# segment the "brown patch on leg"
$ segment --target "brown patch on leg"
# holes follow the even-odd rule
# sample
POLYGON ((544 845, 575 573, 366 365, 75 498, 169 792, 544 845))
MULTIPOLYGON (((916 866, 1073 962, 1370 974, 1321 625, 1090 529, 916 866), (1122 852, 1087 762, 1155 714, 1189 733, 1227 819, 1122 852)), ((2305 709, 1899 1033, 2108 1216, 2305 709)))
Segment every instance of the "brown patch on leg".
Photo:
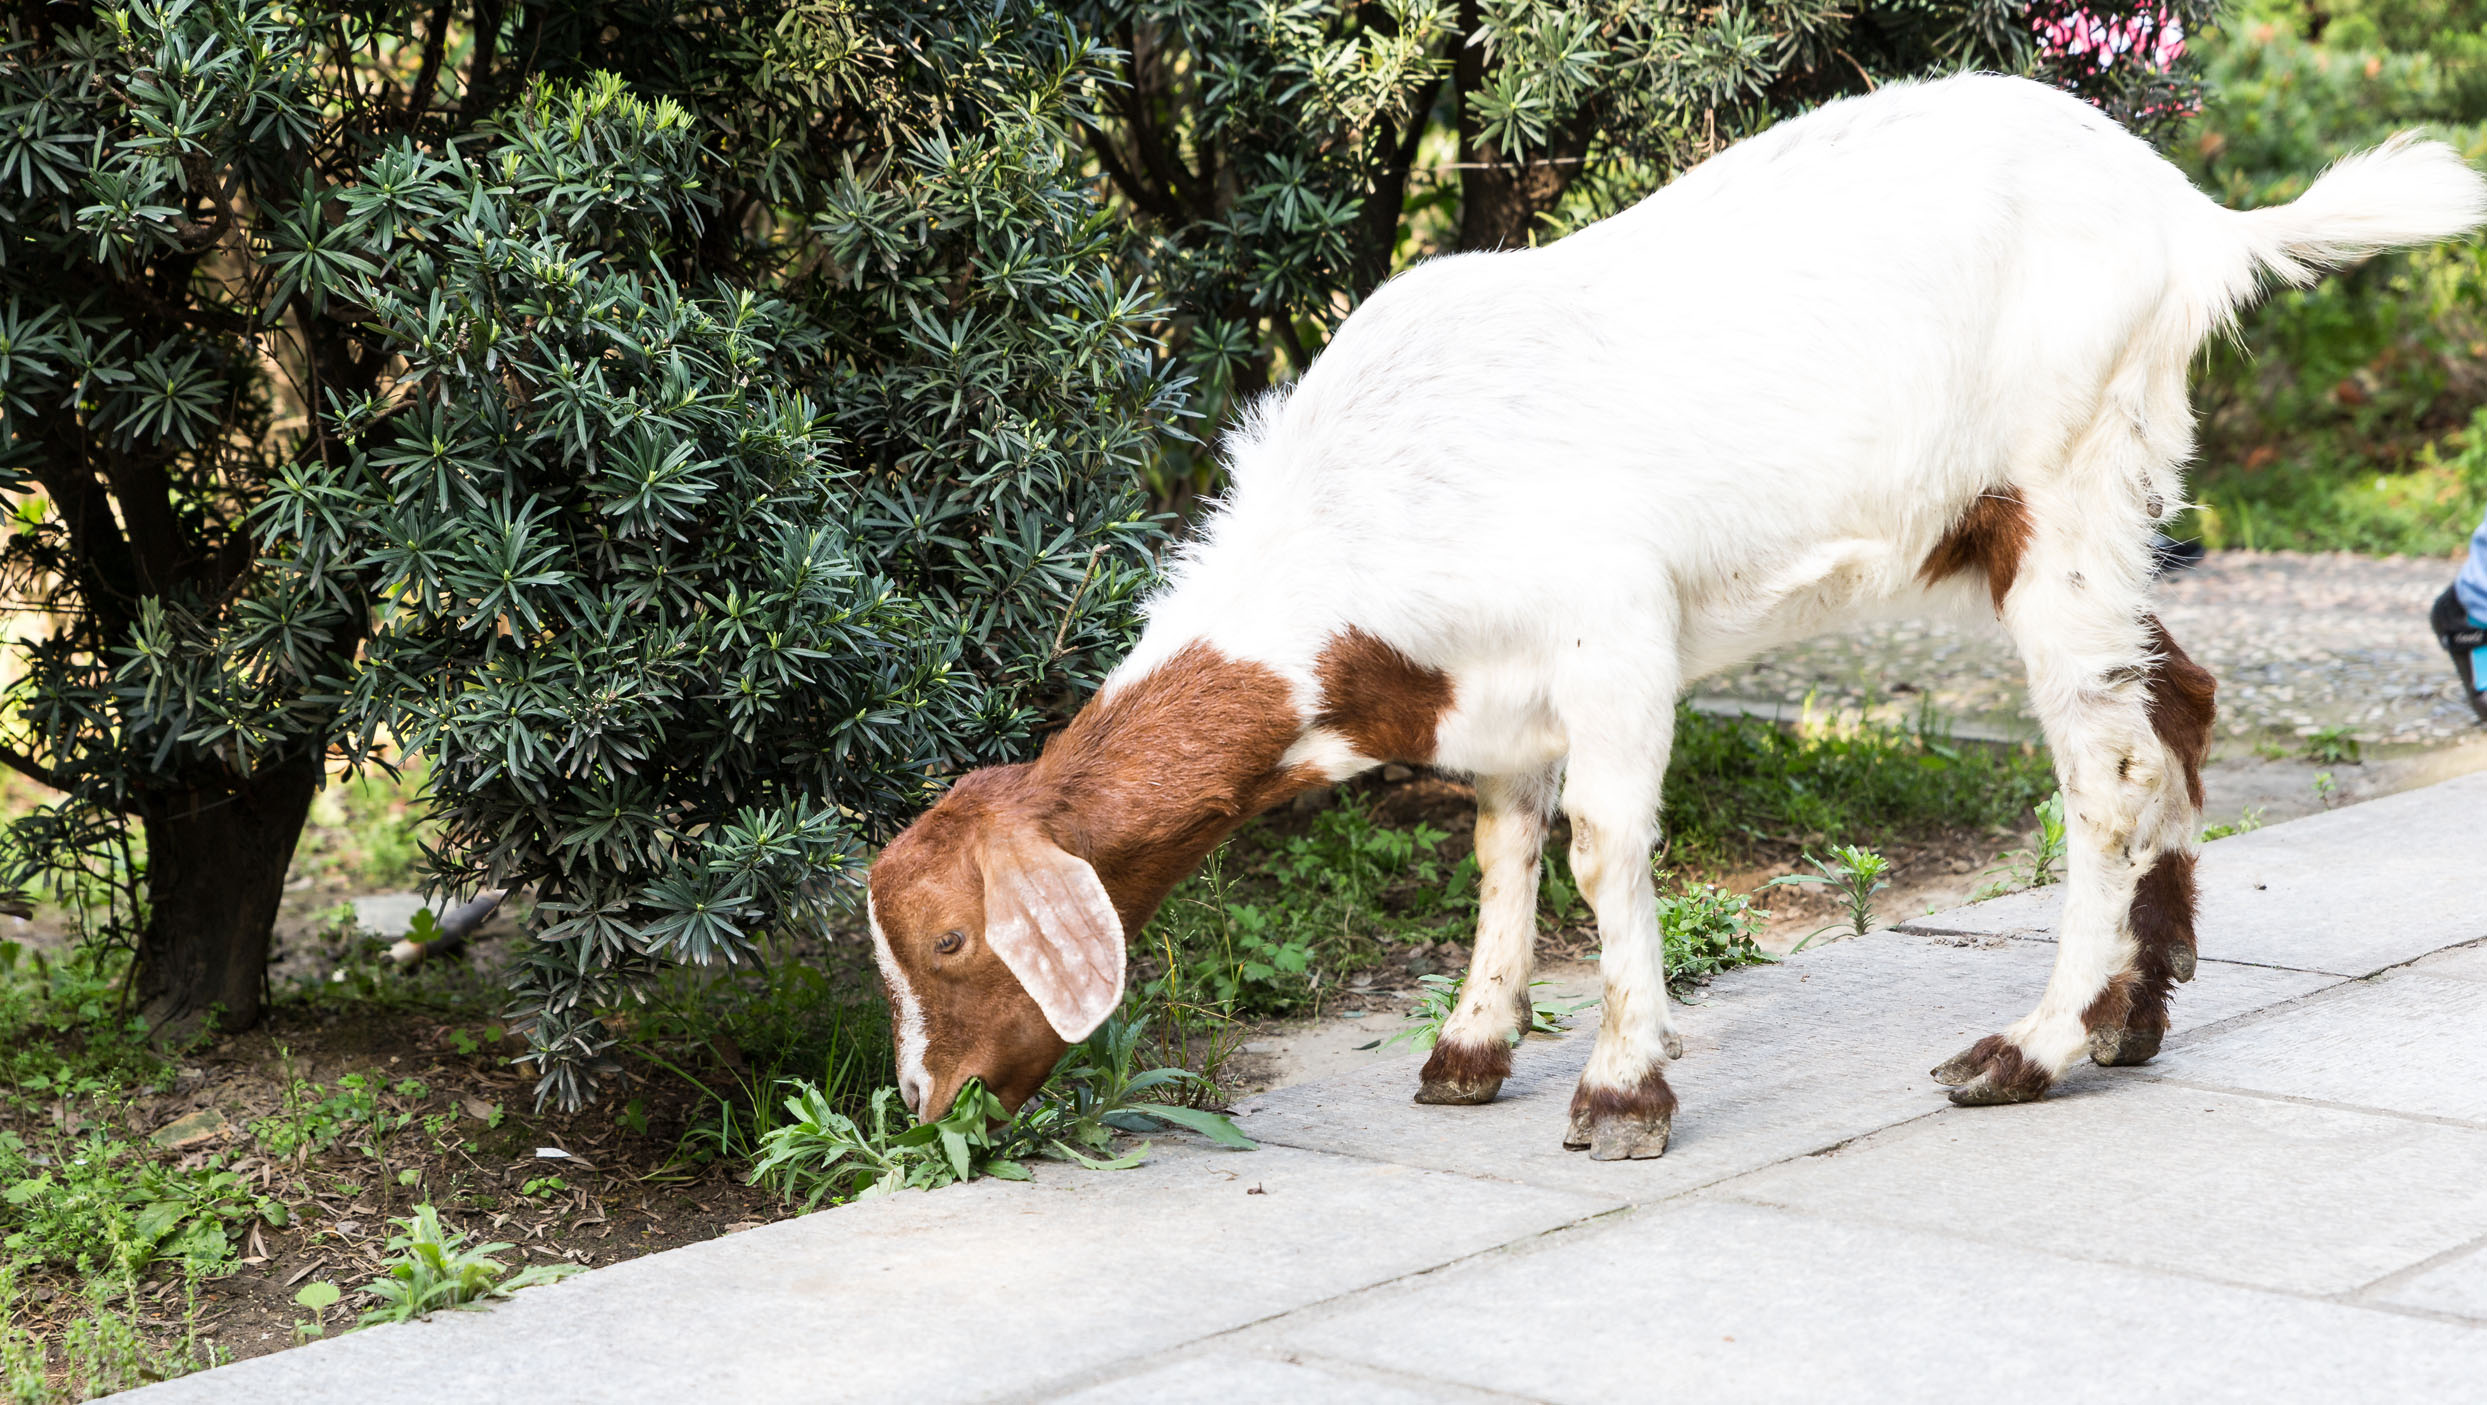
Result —
POLYGON ((2130 912, 2130 925, 2137 947, 2134 968, 2118 974, 2084 1012, 2092 1059, 2103 1065, 2131 1065, 2145 1062, 2157 1053, 2169 1023, 2167 1005, 2171 985, 2192 978, 2196 964, 2194 921, 2196 898, 2193 854, 2173 851, 2161 854, 2137 884, 2130 912))
POLYGON ((1454 688, 1446 672, 1420 665, 1377 637, 1352 627, 1331 639, 1315 663, 1321 698, 1314 724, 1342 734, 1359 755, 1375 761, 1429 762, 1433 757, 1437 722, 1452 706, 1454 688))
POLYGON ((1501 1039, 1482 1044, 1444 1040, 1437 1043, 1421 1071, 1416 1103, 1434 1105, 1474 1105, 1491 1101, 1511 1071, 1511 1048, 1501 1039))
POLYGON ((1930 552, 1917 575, 1929 587, 1964 571, 1979 570, 1985 575, 1995 611, 2000 615, 2005 598, 2017 576, 2018 565, 2034 530, 2028 510, 2018 491, 2007 484, 1975 498, 1930 552))
POLYGON ((1958 1106, 1980 1106, 2035 1101, 2051 1084, 2054 1076, 2029 1058, 2004 1035, 1989 1035, 1931 1072, 1937 1081, 1954 1087, 1949 1099, 1958 1106))
POLYGON ((2155 733, 2177 759, 2185 777, 2189 801, 2198 811, 2204 800, 2201 769, 2209 754, 2216 711, 2216 680, 2180 648, 2154 614, 2143 620, 2159 658, 2148 677, 2148 716, 2155 733))
POLYGON ((1662 1156, 1667 1147, 1676 1099, 1661 1070, 1653 1067, 1629 1088, 1579 1085, 1572 1100, 1564 1145, 1570 1149, 1587 1149, 1595 1160, 1644 1159, 1662 1156))

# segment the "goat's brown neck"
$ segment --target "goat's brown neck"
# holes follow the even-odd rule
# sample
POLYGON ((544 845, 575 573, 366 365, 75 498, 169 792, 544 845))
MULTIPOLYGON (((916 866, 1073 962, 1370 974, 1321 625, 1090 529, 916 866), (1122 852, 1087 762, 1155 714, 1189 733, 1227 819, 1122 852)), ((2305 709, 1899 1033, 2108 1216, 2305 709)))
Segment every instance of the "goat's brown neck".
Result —
POLYGON ((1090 703, 1046 748, 1025 777, 1052 841, 1090 861, 1114 901, 1126 933, 1136 933, 1179 882, 1243 821, 1324 780, 1317 768, 1280 764, 1303 729, 1289 683, 1265 665, 1228 659, 1206 645, 1195 642, 1147 674, 1090 703))

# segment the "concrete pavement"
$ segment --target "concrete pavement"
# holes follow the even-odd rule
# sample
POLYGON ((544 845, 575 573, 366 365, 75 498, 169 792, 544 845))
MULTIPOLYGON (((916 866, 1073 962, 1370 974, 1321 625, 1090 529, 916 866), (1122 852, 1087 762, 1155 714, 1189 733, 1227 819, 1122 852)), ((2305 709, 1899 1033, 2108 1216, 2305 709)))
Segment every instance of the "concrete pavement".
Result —
POLYGON ((1244 1154, 1163 1138, 1150 1165, 1116 1174, 1045 1165, 1031 1184, 992 1182, 875 1200, 604 1268, 480 1313, 355 1333, 148 1389, 146 1402, 436 1398, 528 1401, 981 1399, 1106 1401, 1775 1400, 2487 1400, 2487 808, 2486 773, 2218 842, 2204 851, 2200 976, 2180 991, 2168 1049, 2140 1070, 2083 1069, 2035 1105, 1955 1110, 1925 1070, 2033 1004, 2053 954, 2050 894, 2000 899, 1723 977, 1685 1011, 1675 1144, 1661 1162, 1595 1163, 1556 1144, 1588 1034, 1528 1043, 1500 1100, 1478 1109, 1412 1106, 1416 1057, 1249 1099, 1238 1120, 1265 1148, 1244 1154))

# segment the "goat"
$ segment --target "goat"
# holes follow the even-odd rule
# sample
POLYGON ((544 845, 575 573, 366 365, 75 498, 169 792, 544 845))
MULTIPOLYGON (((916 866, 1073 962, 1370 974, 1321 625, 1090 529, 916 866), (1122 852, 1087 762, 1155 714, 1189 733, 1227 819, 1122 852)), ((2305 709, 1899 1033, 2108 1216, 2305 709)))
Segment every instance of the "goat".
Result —
POLYGON ((1253 404, 1225 441, 1231 491, 1175 559, 1134 650, 1035 762, 969 773, 879 856, 868 882, 872 940, 892 1004, 902 1095, 919 1116, 939 1116, 973 1075, 1014 1110, 1122 998, 1126 937, 1237 824, 1285 798, 1395 760, 1472 775, 1482 893, 1472 966, 1419 1080, 1418 1103, 1480 1103, 1496 1095, 1526 1022, 1540 851, 1556 806, 1571 820, 1570 862, 1603 944, 1603 1012, 1563 1140, 1601 1160, 1662 1154, 1676 1109, 1663 1064, 1676 1056, 1650 867, 1677 698, 1688 683, 1770 647, 1878 612, 1993 612, 2015 639, 2068 802, 2069 872, 2056 965, 2035 1010, 1933 1070, 1963 1106, 2035 1099, 2078 1058, 2133 1065, 2158 1052, 2171 985, 2193 976, 2193 846, 2216 689, 2150 612, 2150 528, 2181 509, 2192 434, 2186 366, 2267 276, 2295 284, 2371 251, 2457 236, 2487 219, 2487 186, 2445 145, 2402 138, 2336 165, 2291 205, 2234 213, 2207 199, 2147 146, 2074 97, 2022 79, 1969 75, 1836 101, 1719 154, 1629 210, 1541 248, 1436 258, 1395 278, 1363 304, 1294 386, 1253 404))

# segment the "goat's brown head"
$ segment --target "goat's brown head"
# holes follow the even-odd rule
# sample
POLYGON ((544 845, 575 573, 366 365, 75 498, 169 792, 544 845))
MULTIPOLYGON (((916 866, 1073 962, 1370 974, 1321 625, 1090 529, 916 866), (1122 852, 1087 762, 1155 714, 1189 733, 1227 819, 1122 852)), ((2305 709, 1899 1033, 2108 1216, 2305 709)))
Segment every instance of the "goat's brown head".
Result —
POLYGON ((1052 842, 1017 794, 1025 767, 1003 767, 972 773, 883 850, 869 878, 871 933, 890 1002, 901 1094, 919 1118, 942 1116, 967 1080, 978 1076, 1011 1112, 1035 1094, 1067 1047, 1087 1037, 1118 1005, 1124 989, 1124 935, 1114 905, 1091 865, 1052 842))

